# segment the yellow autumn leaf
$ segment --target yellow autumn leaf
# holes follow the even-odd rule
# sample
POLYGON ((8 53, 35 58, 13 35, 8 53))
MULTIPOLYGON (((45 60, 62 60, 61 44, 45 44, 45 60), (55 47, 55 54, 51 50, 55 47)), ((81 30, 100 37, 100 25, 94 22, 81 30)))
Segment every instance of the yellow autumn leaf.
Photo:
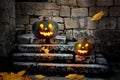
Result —
POLYGON ((45 47, 42 47, 41 50, 43 50, 45 52, 46 56, 49 56, 50 55, 49 50, 50 49, 45 49, 45 47))
POLYGON ((70 79, 75 79, 77 76, 77 74, 70 74, 64 77, 70 79))
POLYGON ((16 75, 18 74, 16 74, 12 72, 9 74, 11 78, 19 77, 16 75))
POLYGON ((20 71, 16 74, 19 76, 23 76, 24 75, 26 71, 24 70, 20 71))
POLYGON ((91 20, 100 20, 105 13, 106 12, 101 11, 99 12, 92 17, 91 20))
POLYGON ((22 80, 24 78, 22 77, 23 75, 26 71, 24 70, 17 73, 18 74, 11 72, 9 73, 5 72, 1 72, 0 74, 3 78, 3 80, 22 80))
POLYGON ((80 80, 86 77, 83 75, 78 75, 76 76, 77 80, 80 80))
POLYGON ((41 75, 35 75, 35 78, 40 79, 42 79, 46 77, 47 76, 41 75))
POLYGON ((6 72, 1 72, 0 74, 1 76, 5 76, 9 74, 6 72))

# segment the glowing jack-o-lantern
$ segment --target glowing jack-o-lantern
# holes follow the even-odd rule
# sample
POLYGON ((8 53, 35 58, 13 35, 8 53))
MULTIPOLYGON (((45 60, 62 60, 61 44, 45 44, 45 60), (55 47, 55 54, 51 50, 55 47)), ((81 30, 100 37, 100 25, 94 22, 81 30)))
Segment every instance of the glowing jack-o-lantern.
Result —
POLYGON ((34 23, 32 27, 32 31, 35 36, 39 38, 46 39, 52 38, 56 36, 58 34, 59 28, 56 22, 49 20, 48 20, 44 18, 42 21, 36 22, 34 23))
POLYGON ((84 39, 86 40, 80 40, 75 43, 74 48, 75 53, 79 55, 87 55, 93 52, 95 48, 93 43, 88 40, 84 39))

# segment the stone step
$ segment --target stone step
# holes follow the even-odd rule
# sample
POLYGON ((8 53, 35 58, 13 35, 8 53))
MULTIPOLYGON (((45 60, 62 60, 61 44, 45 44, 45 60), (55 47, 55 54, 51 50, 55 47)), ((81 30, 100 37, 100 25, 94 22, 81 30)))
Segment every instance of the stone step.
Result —
POLYGON ((33 61, 38 62, 48 62, 57 63, 55 62, 60 63, 67 63, 65 62, 70 63, 74 61, 74 55, 72 54, 63 53, 65 54, 61 53, 63 54, 51 53, 50 53, 48 57, 45 53, 15 53, 17 54, 13 54, 13 60, 16 61, 21 61, 26 62, 24 61, 28 62, 26 61, 30 62, 28 61, 35 62, 33 61))
POLYGON ((19 68, 19 67, 22 68, 20 67, 26 68, 24 67, 30 68, 30 66, 34 67, 35 68, 36 66, 36 71, 39 72, 47 72, 45 73, 50 72, 66 72, 64 73, 68 72, 73 73, 73 72, 80 73, 107 73, 109 71, 109 67, 107 65, 93 64, 75 64, 61 63, 35 63, 21 62, 14 62, 13 64, 19 68))
POLYGON ((46 48, 50 50, 50 52, 54 52, 52 51, 57 52, 66 52, 64 51, 69 52, 73 52, 74 50, 73 45, 75 44, 20 44, 19 46, 18 44, 18 49, 22 52, 42 52, 44 51, 40 49, 43 47, 45 47, 46 50, 46 48))
MULTIPOLYGON (((18 35, 17 37, 17 41, 21 44, 35 43, 45 43, 44 39, 38 39, 33 35, 35 34, 30 33, 32 34, 26 34, 18 35)), ((50 43, 53 43, 51 44, 55 43, 54 44, 57 43, 65 44, 66 42, 66 36, 61 36, 57 35, 57 36, 51 39, 50 38, 50 43)))

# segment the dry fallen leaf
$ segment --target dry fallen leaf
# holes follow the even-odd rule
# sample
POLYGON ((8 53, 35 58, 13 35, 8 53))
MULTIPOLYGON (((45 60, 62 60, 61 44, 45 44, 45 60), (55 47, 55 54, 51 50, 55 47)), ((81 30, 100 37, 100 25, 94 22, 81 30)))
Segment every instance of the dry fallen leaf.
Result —
POLYGON ((0 73, 0 74, 3 78, 3 80, 23 80, 24 77, 22 77, 23 75, 26 71, 24 70, 17 73, 18 74, 11 72, 10 73, 4 72, 0 73))
POLYGON ((76 78, 77 74, 70 74, 64 77, 70 79, 71 79, 71 80, 76 78))
POLYGON ((101 11, 99 12, 92 17, 91 20, 98 20, 96 21, 100 20, 105 13, 106 12, 101 11))
POLYGON ((35 78, 40 79, 42 79, 46 77, 47 76, 41 75, 35 75, 35 78))
POLYGON ((43 50, 45 52, 46 56, 49 56, 50 55, 49 50, 50 49, 45 49, 45 47, 42 47, 41 50, 43 50))
POLYGON ((26 71, 24 70, 20 71, 16 74, 20 76, 21 76, 25 74, 26 71))
POLYGON ((79 80, 83 79, 84 78, 86 77, 83 75, 77 75, 76 79, 77 78, 79 80))
POLYGON ((75 79, 80 80, 84 78, 86 76, 83 75, 71 74, 68 75, 64 77, 67 78, 71 80, 75 79))

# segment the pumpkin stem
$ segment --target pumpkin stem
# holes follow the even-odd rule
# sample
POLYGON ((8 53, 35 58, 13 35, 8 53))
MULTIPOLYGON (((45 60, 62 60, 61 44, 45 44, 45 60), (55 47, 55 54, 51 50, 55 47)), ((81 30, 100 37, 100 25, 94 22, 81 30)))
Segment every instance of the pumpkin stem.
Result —
POLYGON ((46 17, 43 17, 43 21, 46 21, 47 20, 46 17))
POLYGON ((86 36, 84 39, 86 42, 88 40, 86 36))

